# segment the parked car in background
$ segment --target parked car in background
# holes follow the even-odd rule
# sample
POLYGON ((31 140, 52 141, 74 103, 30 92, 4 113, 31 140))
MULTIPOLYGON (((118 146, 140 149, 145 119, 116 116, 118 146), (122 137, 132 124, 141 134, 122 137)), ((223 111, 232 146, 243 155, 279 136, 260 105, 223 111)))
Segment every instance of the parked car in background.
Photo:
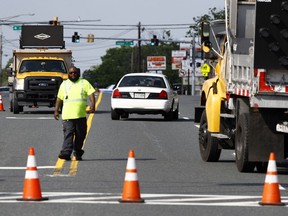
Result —
POLYGON ((115 85, 116 84, 112 84, 107 87, 105 88, 100 88, 99 90, 100 92, 111 93, 112 92, 115 85))
POLYGON ((9 93, 10 88, 8 87, 10 86, 0 86, 0 93, 9 93))
POLYGON ((2 98, 6 97, 5 98, 9 97, 9 95, 10 87, 8 86, 0 86, 0 94, 2 98))
POLYGON ((130 114, 134 113, 137 114, 159 114, 163 115, 165 120, 174 120, 178 119, 179 105, 179 101, 177 91, 174 91, 173 87, 168 80, 166 76, 162 74, 142 73, 131 73, 123 76, 116 85, 111 95, 111 120, 118 120, 121 118, 128 118, 130 114))

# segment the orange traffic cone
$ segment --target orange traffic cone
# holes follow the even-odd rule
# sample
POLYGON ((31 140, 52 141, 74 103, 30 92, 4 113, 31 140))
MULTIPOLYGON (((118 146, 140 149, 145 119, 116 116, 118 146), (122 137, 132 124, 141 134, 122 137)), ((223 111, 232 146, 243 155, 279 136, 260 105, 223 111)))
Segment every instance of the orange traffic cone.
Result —
POLYGON ((5 111, 4 106, 2 100, 2 95, 0 93, 0 111, 5 111))
POLYGON ((29 151, 29 155, 28 155, 26 172, 25 177, 23 190, 23 194, 22 198, 16 200, 21 201, 37 201, 48 200, 48 198, 43 198, 42 195, 41 191, 40 182, 38 175, 36 161, 34 152, 34 148, 30 148, 29 151))
POLYGON ((139 185, 138 180, 136 165, 134 151, 130 149, 129 153, 126 170, 124 186, 123 185, 122 199, 119 200, 119 202, 124 203, 143 203, 145 199, 141 199, 140 194, 140 189, 139 185))
POLYGON ((265 181, 264 188, 262 196, 262 201, 258 203, 261 205, 285 205, 285 204, 281 202, 281 198, 280 193, 278 180, 276 162, 276 158, 274 152, 271 152, 270 155, 267 170, 265 181))

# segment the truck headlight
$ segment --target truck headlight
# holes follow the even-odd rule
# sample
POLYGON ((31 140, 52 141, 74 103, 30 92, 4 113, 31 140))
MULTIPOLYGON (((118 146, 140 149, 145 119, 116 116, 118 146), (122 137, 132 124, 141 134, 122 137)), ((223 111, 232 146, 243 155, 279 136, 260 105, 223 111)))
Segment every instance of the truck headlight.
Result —
POLYGON ((15 85, 15 90, 24 90, 24 79, 16 79, 15 82, 16 80, 15 85))

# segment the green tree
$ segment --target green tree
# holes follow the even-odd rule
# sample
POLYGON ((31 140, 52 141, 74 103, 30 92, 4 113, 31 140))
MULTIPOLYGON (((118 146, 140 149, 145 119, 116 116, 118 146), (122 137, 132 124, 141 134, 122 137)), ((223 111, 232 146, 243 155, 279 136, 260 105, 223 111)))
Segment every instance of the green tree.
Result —
POLYGON ((7 73, 7 69, 9 68, 13 61, 13 58, 10 58, 7 63, 5 67, 6 68, 2 68, 2 71, 0 79, 1 83, 0 84, 4 85, 2 86, 7 85, 8 81, 7 73))
MULTIPOLYGON (((111 84, 116 84, 119 79, 124 75, 128 73, 134 72, 138 72, 138 47, 128 47, 112 48, 108 50, 106 54, 102 58, 102 64, 100 65, 91 67, 89 70, 84 71, 83 76, 92 83, 98 83, 100 87, 106 87, 111 84)), ((141 46, 141 57, 142 55, 141 64, 142 71, 139 72, 147 71, 147 56, 166 56, 166 70, 162 72, 168 77, 171 82, 181 82, 177 71, 171 69, 171 56, 172 50, 178 50, 179 46, 175 43, 169 43, 164 43, 159 46, 155 46, 145 45, 141 46)))
POLYGON ((200 23, 204 21, 210 22, 214 20, 218 20, 225 19, 225 9, 220 9, 220 10, 215 7, 211 8, 209 8, 208 14, 205 14, 201 16, 193 17, 193 22, 194 20, 195 25, 190 26, 189 30, 186 34, 186 37, 193 37, 193 33, 196 32, 196 33, 199 31, 200 23))

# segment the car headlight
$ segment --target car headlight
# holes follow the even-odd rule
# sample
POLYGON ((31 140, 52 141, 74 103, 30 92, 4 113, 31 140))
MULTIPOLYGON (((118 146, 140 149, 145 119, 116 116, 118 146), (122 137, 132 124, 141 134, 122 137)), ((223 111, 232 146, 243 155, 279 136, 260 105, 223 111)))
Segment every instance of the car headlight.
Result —
POLYGON ((15 89, 18 90, 24 90, 24 79, 16 79, 15 82, 16 80, 15 85, 15 89))

